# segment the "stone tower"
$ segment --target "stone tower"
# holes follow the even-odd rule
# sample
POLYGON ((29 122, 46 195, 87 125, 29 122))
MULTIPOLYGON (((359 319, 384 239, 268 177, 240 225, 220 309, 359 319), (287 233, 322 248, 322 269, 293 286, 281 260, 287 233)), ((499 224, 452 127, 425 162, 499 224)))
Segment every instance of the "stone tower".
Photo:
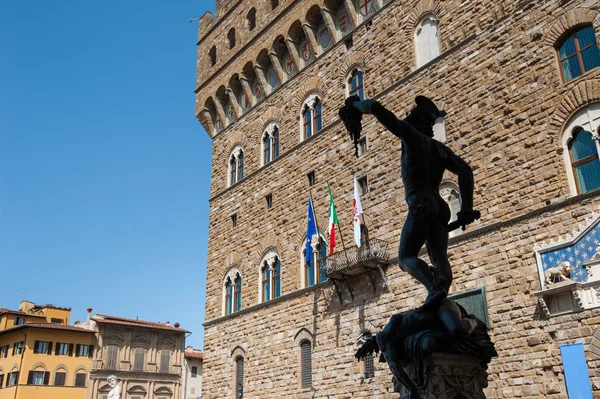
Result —
MULTIPOLYGON (((426 293, 397 267, 397 242, 407 211, 399 170, 400 142, 368 116, 363 119, 363 135, 358 158, 336 112, 350 93, 375 98, 402 118, 410 109, 417 94, 427 95, 449 114, 435 125, 435 136, 473 166, 476 181, 474 206, 483 216, 465 232, 455 232, 450 239, 449 253, 455 279, 449 294, 487 322, 500 356, 490 364, 488 397, 559 398, 600 389, 600 313, 596 293, 600 283, 600 261, 596 261, 599 190, 600 59, 596 37, 600 35, 600 14, 595 1, 543 0, 217 0, 215 17, 207 12, 199 21, 196 102, 196 116, 212 140, 212 154, 203 383, 203 398, 396 398, 388 370, 375 359, 358 363, 352 356, 362 336, 377 332, 393 313, 420 305, 426 293), (354 175, 359 183, 363 210, 360 248, 352 240, 354 175), (330 256, 327 228, 330 183, 340 221, 335 252, 330 256), (313 238, 306 257, 307 201, 311 193, 319 234, 313 238), (571 262, 557 270, 559 260, 571 262)), ((449 174, 439 190, 454 214, 461 207, 454 177, 449 174)))

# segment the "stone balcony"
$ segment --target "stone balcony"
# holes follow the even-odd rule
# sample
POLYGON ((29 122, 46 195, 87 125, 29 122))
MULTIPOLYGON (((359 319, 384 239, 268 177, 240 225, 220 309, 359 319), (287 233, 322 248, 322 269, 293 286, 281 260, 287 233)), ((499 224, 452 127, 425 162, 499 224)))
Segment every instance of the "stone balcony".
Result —
POLYGON ((390 250, 390 243, 386 241, 375 238, 371 238, 363 246, 359 247, 343 248, 326 257, 317 260, 318 264, 329 280, 334 283, 340 302, 342 302, 341 287, 340 285, 343 281, 354 301, 354 297, 352 288, 349 282, 350 278, 366 273, 375 289, 375 284, 373 273, 380 274, 385 283, 385 276, 382 268, 386 267, 390 264, 394 254, 390 250))
POLYGON ((116 366, 108 365, 107 362, 101 359, 96 359, 92 361, 92 371, 113 371, 137 373, 170 374, 180 375, 182 366, 177 364, 170 365, 169 370, 163 370, 157 363, 149 362, 144 365, 143 369, 136 369, 132 363, 128 361, 120 361, 116 366))

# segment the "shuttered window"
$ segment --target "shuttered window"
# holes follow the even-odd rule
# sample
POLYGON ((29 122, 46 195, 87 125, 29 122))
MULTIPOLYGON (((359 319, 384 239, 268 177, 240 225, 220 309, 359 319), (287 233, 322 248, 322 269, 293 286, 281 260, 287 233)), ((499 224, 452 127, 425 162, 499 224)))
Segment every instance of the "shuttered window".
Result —
POLYGON ((141 347, 137 347, 135 350, 134 371, 143 371, 144 369, 144 363, 145 349, 141 347))
POLYGON ((64 372, 56 372, 55 374, 54 385, 57 386, 64 386, 66 381, 66 373, 64 372))
POLYGON ((8 374, 7 381, 7 386, 13 386, 17 385, 19 378, 19 373, 20 372, 16 371, 8 374))
POLYGON ((243 397, 243 387, 244 383, 243 379, 244 369, 244 358, 240 356, 240 357, 236 358, 236 362, 235 389, 235 397, 238 399, 243 397))
POLYGON ((3 386, 4 378, 4 374, 0 374, 0 388, 4 387, 3 386))
POLYGON ((39 371, 29 371, 28 379, 27 384, 30 385, 48 385, 49 381, 50 374, 49 372, 39 371))
POLYGON ((116 345, 108 345, 107 348, 107 359, 106 368, 111 370, 115 370, 117 368, 118 352, 118 346, 116 345))
POLYGON ((75 376, 75 386, 78 387, 85 387, 86 379, 86 373, 77 373, 75 376))
POLYGON ((312 387, 312 352, 311 343, 308 341, 303 341, 300 346, 301 346, 301 378, 302 388, 308 388, 312 387))
POLYGON ((168 349, 164 349, 161 351, 161 355, 160 372, 163 373, 168 373, 169 371, 169 367, 170 357, 171 351, 168 349))
POLYGON ((90 345, 77 344, 76 346, 76 350, 75 351, 76 357, 86 357, 89 355, 90 351, 90 345))

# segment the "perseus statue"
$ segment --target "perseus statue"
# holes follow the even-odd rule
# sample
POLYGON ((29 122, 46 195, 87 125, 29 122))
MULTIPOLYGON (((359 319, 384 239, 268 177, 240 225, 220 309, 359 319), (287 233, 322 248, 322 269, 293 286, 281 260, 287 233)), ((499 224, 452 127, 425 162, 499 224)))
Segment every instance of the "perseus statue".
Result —
POLYGON ((400 120, 377 101, 370 99, 362 100, 357 96, 352 96, 346 99, 345 105, 340 111, 340 116, 356 145, 360 135, 361 126, 360 122, 363 114, 373 114, 381 124, 402 141, 401 172, 409 213, 402 230, 398 256, 400 268, 408 273, 427 288, 428 294, 421 310, 436 308, 447 295, 452 281, 452 273, 447 254, 448 238, 449 229, 464 227, 479 218, 479 212, 472 209, 474 183, 472 170, 466 162, 456 155, 445 145, 434 139, 433 129, 436 119, 445 115, 445 111, 440 111, 431 100, 423 96, 416 97, 416 105, 404 120, 400 120), (439 187, 446 169, 457 175, 462 202, 457 221, 449 226, 451 214, 448 206, 439 193, 439 187), (433 268, 417 256, 424 244, 426 246, 433 268))

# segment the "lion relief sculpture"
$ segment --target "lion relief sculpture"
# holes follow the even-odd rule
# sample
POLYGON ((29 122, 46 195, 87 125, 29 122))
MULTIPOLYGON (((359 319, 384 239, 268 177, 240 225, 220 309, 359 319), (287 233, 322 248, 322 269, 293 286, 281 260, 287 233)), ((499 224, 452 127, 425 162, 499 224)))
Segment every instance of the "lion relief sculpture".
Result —
POLYGON ((545 276, 545 286, 550 286, 550 285, 566 281, 571 281, 570 277, 571 269, 571 264, 567 261, 563 261, 558 266, 551 268, 547 269, 544 274, 545 276))

